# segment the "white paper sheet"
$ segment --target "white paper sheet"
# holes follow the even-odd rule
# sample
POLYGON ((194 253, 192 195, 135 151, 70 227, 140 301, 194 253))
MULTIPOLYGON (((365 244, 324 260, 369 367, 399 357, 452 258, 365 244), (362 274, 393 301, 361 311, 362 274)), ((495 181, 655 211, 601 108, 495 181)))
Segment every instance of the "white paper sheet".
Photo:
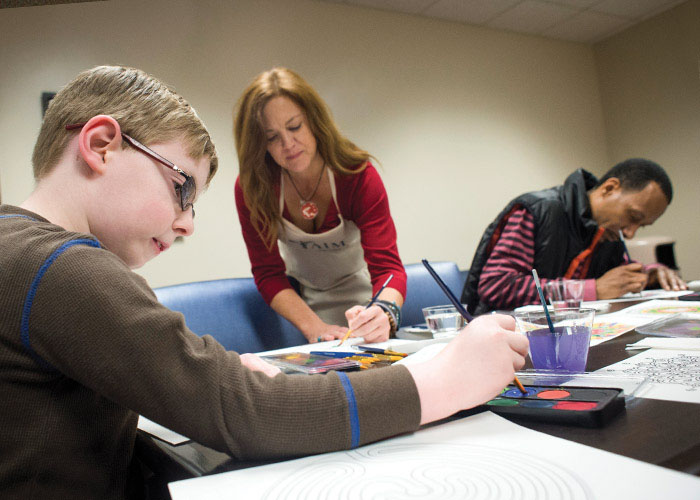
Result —
POLYGON ((366 345, 378 348, 392 350, 405 353, 413 353, 429 345, 439 343, 448 343, 451 339, 447 338, 416 340, 394 339, 379 343, 365 344, 364 339, 360 338, 351 338, 339 347, 339 340, 330 341, 291 347, 257 353, 259 355, 267 355, 288 352, 334 351, 349 352, 356 350, 353 346, 362 345, 366 345))
POLYGON ((173 500, 219 500, 236 498, 289 500, 344 499, 465 499, 600 500, 678 498, 698 498, 700 478, 648 464, 520 427, 490 412, 485 412, 461 420, 424 429, 414 433, 352 450, 326 454, 173 483, 168 486, 173 500))
POLYGON ((628 344, 627 349, 629 350, 651 348, 660 349, 683 350, 688 350, 695 351, 700 350, 700 338, 667 338, 647 337, 633 344, 628 344))
POLYGON ((647 377, 648 383, 645 390, 637 394, 638 397, 694 403, 700 403, 700 353, 693 351, 662 349, 651 349, 599 370, 595 373, 613 373, 647 377))
POLYGON ((675 291, 659 289, 660 290, 644 290, 640 293, 628 293, 616 299, 609 299, 587 302, 583 302, 582 307, 594 307, 599 304, 607 304, 623 302, 630 302, 643 300, 666 299, 675 298, 684 295, 692 293, 692 290, 675 291))
POLYGON ((154 436, 170 444, 175 445, 190 441, 190 439, 175 432, 140 415, 139 418, 137 428, 154 436))

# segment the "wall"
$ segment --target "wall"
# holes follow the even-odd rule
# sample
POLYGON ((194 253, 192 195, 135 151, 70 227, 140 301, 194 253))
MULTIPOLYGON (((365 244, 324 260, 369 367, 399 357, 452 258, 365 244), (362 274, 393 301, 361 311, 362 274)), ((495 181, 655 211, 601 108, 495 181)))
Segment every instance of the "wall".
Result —
POLYGON ((615 162, 630 156, 642 156, 655 160, 666 168, 674 185, 674 199, 664 215, 652 226, 641 231, 638 236, 661 235, 675 237, 676 259, 686 280, 700 278, 700 245, 698 217, 700 213, 700 172, 698 166, 700 153, 700 0, 691 0, 596 45, 594 52, 599 73, 608 148, 611 161, 615 162))
POLYGON ((153 286, 204 279, 251 275, 234 205, 233 186, 238 170, 231 134, 233 103, 253 76, 275 65, 285 65, 301 73, 328 102, 343 133, 379 158, 399 236, 399 248, 404 262, 417 262, 422 258, 457 261, 461 268, 468 267, 482 230, 510 198, 522 192, 559 183, 579 165, 601 175, 609 166, 593 51, 589 46, 497 31, 408 15, 311 0, 222 1, 208 0, 113 1, 0 10, 0 126, 2 202, 19 204, 33 188, 30 164, 31 149, 40 124, 40 92, 58 89, 81 70, 99 64, 125 64, 143 68, 169 83, 191 101, 210 128, 223 164, 207 194, 198 202, 196 234, 140 270, 153 286))

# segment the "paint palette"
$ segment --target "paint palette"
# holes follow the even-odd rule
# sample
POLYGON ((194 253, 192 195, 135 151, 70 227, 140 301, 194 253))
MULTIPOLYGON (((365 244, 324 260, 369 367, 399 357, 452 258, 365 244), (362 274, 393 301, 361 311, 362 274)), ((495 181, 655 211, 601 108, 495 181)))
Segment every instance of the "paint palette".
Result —
POLYGON ((527 394, 523 394, 515 385, 509 385, 495 398, 484 405, 487 409, 499 414, 518 416, 549 422, 576 425, 588 427, 601 427, 626 407, 622 389, 593 387, 526 385, 525 389, 527 394))
POLYGON ((360 369, 361 364, 356 361, 347 359, 330 357, 322 355, 299 352, 293 352, 262 356, 261 358, 272 364, 278 366, 284 373, 299 373, 308 374, 325 373, 331 370, 349 370, 360 369))

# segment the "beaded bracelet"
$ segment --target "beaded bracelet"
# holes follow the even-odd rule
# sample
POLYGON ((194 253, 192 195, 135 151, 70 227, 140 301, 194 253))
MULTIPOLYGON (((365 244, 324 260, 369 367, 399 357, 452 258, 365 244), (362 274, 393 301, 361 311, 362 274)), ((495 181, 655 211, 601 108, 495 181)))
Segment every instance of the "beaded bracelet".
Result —
POLYGON ((387 315, 389 319, 390 327, 390 335, 395 334, 398 329, 400 325, 401 315, 401 311, 399 307, 395 302, 391 301, 382 300, 378 300, 374 303, 384 310, 387 315))

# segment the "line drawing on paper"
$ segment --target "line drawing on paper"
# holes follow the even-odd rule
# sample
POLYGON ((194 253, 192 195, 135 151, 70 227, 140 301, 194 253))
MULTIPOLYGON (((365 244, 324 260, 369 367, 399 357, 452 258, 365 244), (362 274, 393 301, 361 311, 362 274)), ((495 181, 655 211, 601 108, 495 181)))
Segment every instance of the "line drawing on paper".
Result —
POLYGON ((324 457, 306 464, 272 485, 262 497, 267 500, 318 499, 378 499, 387 500, 413 498, 442 500, 457 499, 493 499, 497 498, 551 500, 587 500, 593 498, 590 489, 577 475, 558 464, 534 455, 502 448, 461 444, 425 443, 418 446, 407 444, 378 443, 334 457, 324 457))
POLYGON ((650 382, 660 384, 673 384, 682 386, 687 391, 700 391, 700 356, 680 353, 672 356, 662 357, 650 357, 634 362, 634 357, 620 363, 620 368, 605 369, 606 372, 620 372, 632 375, 640 375, 646 377, 650 382))
POLYGON ((700 306, 692 305, 685 306, 681 305, 671 305, 669 306, 662 306, 646 308, 641 309, 636 313, 645 314, 666 314, 689 313, 700 313, 700 306))

